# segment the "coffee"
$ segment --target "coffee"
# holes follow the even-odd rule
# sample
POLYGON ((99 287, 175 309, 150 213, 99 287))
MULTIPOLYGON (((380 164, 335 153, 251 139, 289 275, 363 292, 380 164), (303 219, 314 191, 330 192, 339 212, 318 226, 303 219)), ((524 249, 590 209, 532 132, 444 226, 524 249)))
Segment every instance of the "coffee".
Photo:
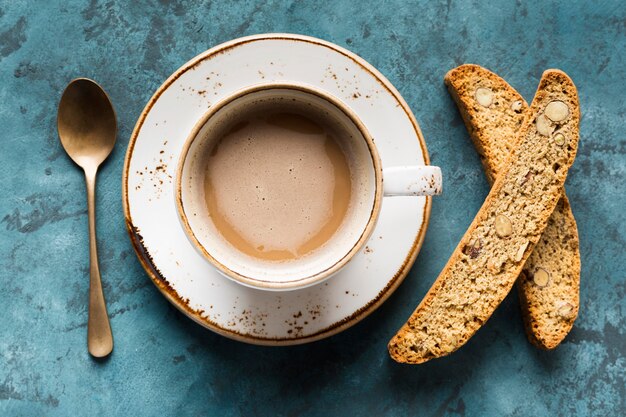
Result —
POLYGON ((254 112, 247 114, 224 130, 213 146, 206 161, 204 184, 205 198, 209 216, 218 231, 231 245, 249 256, 268 261, 287 261, 301 258, 314 252, 330 240, 340 227, 350 208, 352 185, 351 165, 342 147, 343 132, 303 112, 282 109, 278 111, 262 108, 254 112))

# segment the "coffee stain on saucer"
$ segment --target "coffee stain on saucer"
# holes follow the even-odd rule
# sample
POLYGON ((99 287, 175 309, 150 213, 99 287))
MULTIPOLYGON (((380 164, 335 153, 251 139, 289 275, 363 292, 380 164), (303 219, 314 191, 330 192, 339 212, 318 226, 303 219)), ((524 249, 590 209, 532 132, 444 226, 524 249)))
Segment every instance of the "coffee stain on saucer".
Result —
MULTIPOLYGON (((134 189, 138 191, 144 187, 150 187, 155 192, 151 194, 155 199, 160 199, 163 192, 163 185, 171 185, 173 182, 173 176, 169 169, 168 169, 173 160, 173 154, 170 152, 167 153, 170 156, 165 157, 166 151, 165 147, 169 144, 167 139, 162 142, 162 148, 159 152, 160 158, 153 157, 154 165, 149 166, 145 166, 141 169, 135 171, 138 179, 138 183, 134 189)), ((152 201, 151 197, 148 201, 152 201)))
POLYGON ((365 92, 362 92, 359 87, 360 83, 356 74, 351 71, 348 67, 344 67, 342 71, 337 71, 330 65, 328 65, 325 70, 324 77, 320 82, 322 84, 330 83, 335 85, 338 90, 344 95, 345 99, 354 101, 363 98, 369 100, 370 106, 374 106, 374 102, 380 95, 380 90, 369 90, 365 92))

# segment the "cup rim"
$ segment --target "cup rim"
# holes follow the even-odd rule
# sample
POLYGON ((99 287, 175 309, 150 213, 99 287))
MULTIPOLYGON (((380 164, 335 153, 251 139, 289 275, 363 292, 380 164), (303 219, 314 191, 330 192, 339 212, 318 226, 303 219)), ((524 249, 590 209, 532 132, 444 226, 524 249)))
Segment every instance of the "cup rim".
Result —
POLYGON ((373 230, 380 212, 383 194, 382 163, 372 136, 356 113, 337 97, 311 85, 299 82, 268 82, 253 85, 238 90, 214 104, 195 124, 184 143, 177 165, 174 191, 176 207, 180 219, 187 236, 191 242, 210 263, 227 277, 243 285, 263 290, 280 290, 301 289, 321 282, 327 279, 347 264, 361 248, 369 238, 373 230), (246 95, 262 91, 275 89, 283 89, 300 91, 317 96, 331 104, 344 113, 356 127, 365 141, 373 164, 375 181, 374 200, 368 221, 359 237, 350 250, 330 266, 323 270, 312 273, 305 277, 287 281, 274 281, 262 280, 246 275, 234 270, 223 264, 210 253, 199 240, 190 225, 186 214, 182 196, 182 174, 189 151, 205 124, 220 110, 234 101, 246 95))

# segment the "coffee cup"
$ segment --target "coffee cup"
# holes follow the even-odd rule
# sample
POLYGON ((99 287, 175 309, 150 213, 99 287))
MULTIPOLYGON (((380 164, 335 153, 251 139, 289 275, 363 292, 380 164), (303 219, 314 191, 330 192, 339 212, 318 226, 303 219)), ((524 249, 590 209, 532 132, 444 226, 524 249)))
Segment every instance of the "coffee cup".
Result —
POLYGON ((194 247, 222 274, 244 285, 265 290, 293 290, 317 284, 332 276, 348 263, 368 240, 375 226, 384 200, 396 196, 433 196, 441 193, 441 170, 437 167, 424 165, 383 167, 373 139, 357 114, 339 98, 314 87, 299 83, 276 82, 252 86, 241 90, 214 104, 194 127, 184 146, 178 163, 175 190, 177 210, 184 230, 194 247))

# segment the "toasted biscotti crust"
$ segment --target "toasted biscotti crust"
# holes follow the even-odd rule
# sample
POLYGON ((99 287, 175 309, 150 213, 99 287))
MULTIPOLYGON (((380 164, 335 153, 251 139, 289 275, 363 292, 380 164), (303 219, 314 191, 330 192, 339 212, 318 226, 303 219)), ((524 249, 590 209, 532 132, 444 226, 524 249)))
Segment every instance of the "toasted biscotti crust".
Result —
POLYGON ((392 358, 398 362, 421 363, 437 357, 445 356, 462 346, 488 319, 510 290, 526 261, 547 225, 548 219, 556 206, 569 168, 574 160, 578 143, 579 108, 577 91, 573 83, 566 74, 558 70, 548 70, 543 75, 532 105, 519 131, 510 156, 497 178, 483 205, 438 278, 410 318, 389 343, 388 349, 392 358))
MULTIPOLYGON (((550 218, 541 238, 526 263, 516 283, 520 299, 523 318, 529 340, 535 345, 546 350, 557 347, 570 331, 577 316, 579 307, 580 255, 576 222, 563 189, 562 197, 550 218), (540 270, 546 271, 549 276, 548 282, 534 280, 534 272, 540 270)), ((488 178, 491 184, 505 162, 513 142, 513 135, 520 127, 529 107, 517 91, 497 75, 477 65, 466 64, 449 71, 445 77, 445 82, 459 109, 471 138, 480 154, 488 178), (482 106, 476 101, 475 92, 477 88, 489 88, 497 99, 489 106, 482 106)))

